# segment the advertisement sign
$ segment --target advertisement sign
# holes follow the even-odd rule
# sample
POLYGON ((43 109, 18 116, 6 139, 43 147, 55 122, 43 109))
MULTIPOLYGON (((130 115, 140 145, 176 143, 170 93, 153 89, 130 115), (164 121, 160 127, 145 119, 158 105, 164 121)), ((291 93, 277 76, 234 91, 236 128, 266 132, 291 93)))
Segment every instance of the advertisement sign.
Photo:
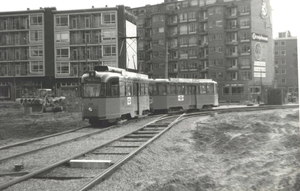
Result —
POLYGON ((260 72, 254 72, 254 77, 261 78, 266 77, 266 73, 260 72))
POLYGON ((266 68, 264 67, 254 67, 254 71, 257 72, 266 72, 266 68))
POLYGON ((252 35, 252 40, 260 41, 264 42, 268 42, 268 36, 266 35, 258 34, 253 32, 252 35))
POLYGON ((266 66, 266 62, 258 61, 254 61, 254 66, 258 66, 265 67, 266 66))

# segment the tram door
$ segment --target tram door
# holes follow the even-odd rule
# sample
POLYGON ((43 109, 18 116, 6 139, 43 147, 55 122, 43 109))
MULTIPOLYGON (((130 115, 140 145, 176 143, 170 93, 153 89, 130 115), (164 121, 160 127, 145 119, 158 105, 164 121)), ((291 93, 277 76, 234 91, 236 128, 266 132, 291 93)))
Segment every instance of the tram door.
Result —
POLYGON ((196 86, 191 85, 190 87, 189 85, 190 97, 191 95, 190 99, 191 97, 190 102, 190 108, 196 108, 197 102, 196 90, 196 86))
POLYGON ((140 86, 139 85, 141 84, 137 83, 134 83, 134 96, 135 96, 137 101, 136 102, 136 110, 138 115, 141 115, 138 113, 140 113, 139 109, 140 107, 140 86))

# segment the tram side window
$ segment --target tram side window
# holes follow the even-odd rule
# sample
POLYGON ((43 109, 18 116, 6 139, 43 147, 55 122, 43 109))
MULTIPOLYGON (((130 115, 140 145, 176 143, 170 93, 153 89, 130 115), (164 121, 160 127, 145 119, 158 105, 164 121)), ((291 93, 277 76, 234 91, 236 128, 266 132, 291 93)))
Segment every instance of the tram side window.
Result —
POLYGON ((138 91, 136 90, 139 88, 137 88, 139 84, 138 83, 134 83, 133 86, 133 95, 136 96, 138 95, 138 91))
POLYGON ((126 84, 126 96, 132 96, 132 83, 128 82, 126 84))
POLYGON ((113 97, 117 97, 118 95, 118 93, 119 87, 117 83, 115 84, 111 84, 111 96, 113 97))
POLYGON ((170 84, 169 86, 169 90, 168 94, 172 95, 176 95, 176 85, 174 84, 170 84))
POLYGON ((167 91, 166 93, 166 85, 164 84, 158 84, 159 95, 166 95, 167 91))
POLYGON ((148 88, 149 90, 149 85, 147 84, 145 84, 145 95, 149 95, 148 88))
POLYGON ((188 86, 188 94, 196 94, 196 86, 188 86))
POLYGON ((185 85, 181 84, 180 83, 177 87, 178 96, 179 95, 184 95, 186 93, 186 89, 185 85))
POLYGON ((106 96, 106 86, 103 84, 102 83, 100 90, 100 96, 102 97, 106 96))
POLYGON ((149 95, 152 96, 153 94, 153 85, 151 84, 149 84, 149 95))
POLYGON ((207 84, 207 93, 209 94, 213 94, 214 92, 214 88, 213 84, 207 84))
POLYGON ((200 87, 200 94, 206 94, 206 84, 201 84, 200 87))
POLYGON ((125 83, 124 82, 120 82, 120 96, 125 96, 125 83))
POLYGON ((141 96, 145 95, 145 84, 140 84, 140 95, 143 95, 141 96))
POLYGON ((149 95, 157 95, 157 84, 150 84, 149 87, 149 95), (151 91, 151 92, 150 93, 150 91, 151 91))

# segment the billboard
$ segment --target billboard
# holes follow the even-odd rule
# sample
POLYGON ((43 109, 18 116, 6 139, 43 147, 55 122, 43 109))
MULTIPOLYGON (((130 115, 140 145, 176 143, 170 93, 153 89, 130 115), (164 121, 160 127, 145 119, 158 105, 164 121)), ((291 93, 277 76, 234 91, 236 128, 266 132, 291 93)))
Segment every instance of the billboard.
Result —
POLYGON ((126 58, 126 68, 136 70, 138 69, 137 66, 137 29, 136 25, 126 20, 126 58))

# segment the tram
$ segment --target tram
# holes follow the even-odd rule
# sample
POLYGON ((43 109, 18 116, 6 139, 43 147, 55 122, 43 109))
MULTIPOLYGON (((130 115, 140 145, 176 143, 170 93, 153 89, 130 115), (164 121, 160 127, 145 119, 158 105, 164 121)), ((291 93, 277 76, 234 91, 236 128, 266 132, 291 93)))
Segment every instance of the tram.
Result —
POLYGON ((130 72, 123 69, 106 66, 96 66, 93 71, 90 72, 83 75, 81 80, 82 86, 82 98, 83 104, 82 119, 88 119, 90 124, 94 125, 111 122, 115 122, 119 120, 137 117, 147 114, 150 110, 148 88, 149 84, 149 80, 147 75, 130 72))

